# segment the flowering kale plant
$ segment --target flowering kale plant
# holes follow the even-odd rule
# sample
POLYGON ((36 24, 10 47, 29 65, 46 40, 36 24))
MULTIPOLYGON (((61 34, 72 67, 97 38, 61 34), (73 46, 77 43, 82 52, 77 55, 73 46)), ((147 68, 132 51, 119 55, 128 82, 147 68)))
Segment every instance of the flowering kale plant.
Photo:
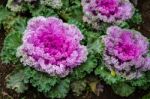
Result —
POLYGON ((150 70, 150 57, 147 57, 148 53, 149 45, 148 39, 139 33, 139 32, 127 29, 122 29, 116 26, 112 26, 107 29, 107 35, 103 37, 103 41, 105 46, 104 57, 103 57, 107 67, 109 70, 114 71, 121 76, 123 76, 128 79, 138 78, 142 76, 143 72, 146 71, 150 70))
POLYGON ((66 23, 63 23, 60 19, 53 17, 47 17, 49 18, 41 17, 38 17, 31 19, 28 23, 27 29, 25 31, 23 35, 23 43, 17 50, 17 57, 21 57, 21 62, 25 65, 31 66, 40 71, 44 71, 52 76, 58 75, 63 77, 64 76, 68 75, 69 72, 74 68, 86 61, 87 57, 87 51, 86 47, 80 44, 80 42, 83 38, 83 36, 78 28, 74 25, 70 25, 66 23))
POLYGON ((132 4, 129 0, 8 0, 5 5, 0 7, 0 26, 5 32, 6 36, 1 53, 1 58, 3 63, 15 66, 13 71, 7 78, 6 76, 7 87, 14 90, 19 93, 22 93, 32 86, 47 97, 52 98, 65 98, 69 92, 77 96, 82 95, 82 93, 94 92, 97 96, 102 89, 100 85, 100 80, 105 81, 105 83, 111 86, 115 93, 121 96, 128 96, 133 93, 136 89, 146 89, 150 87, 150 61, 149 40, 136 30, 136 26, 142 22, 140 13, 132 4), (90 24, 86 24, 87 21, 90 24))
POLYGON ((101 21, 107 22, 109 23, 113 23, 111 22, 116 23, 118 21, 123 21, 131 18, 134 12, 134 8, 132 4, 127 0, 82 0, 82 3, 84 15, 84 20, 90 23, 101 21))

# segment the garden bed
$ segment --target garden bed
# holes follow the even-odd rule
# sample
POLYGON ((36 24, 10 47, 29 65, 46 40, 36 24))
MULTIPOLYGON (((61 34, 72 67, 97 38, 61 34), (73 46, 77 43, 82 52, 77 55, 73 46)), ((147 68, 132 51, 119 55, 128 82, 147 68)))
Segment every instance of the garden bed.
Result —
MULTIPOLYGON (((10 73, 14 70, 15 66, 10 64, 2 64, 2 61, 0 61, 0 99, 32 99, 47 99, 43 94, 39 92, 33 87, 29 85, 29 87, 28 91, 24 91, 26 92, 22 94, 19 94, 12 90, 6 88, 6 80, 5 80, 10 73)), ((133 94, 128 97, 121 97, 115 94, 109 85, 105 84, 106 83, 102 81, 101 80, 100 85, 102 88, 101 92, 100 90, 99 92, 99 96, 97 96, 93 93, 89 92, 85 92, 80 96, 74 96, 73 93, 69 92, 66 98, 67 99, 111 99, 109 98, 116 99, 140 99, 149 92, 149 88, 147 91, 140 90, 140 89, 135 91, 133 94)), ((141 11, 144 23, 139 24, 141 25, 133 26, 147 37, 150 37, 150 5, 150 1, 148 0, 139 0, 138 7, 140 10, 141 11)), ((3 29, 4 28, 1 28, 0 33, 0 50, 2 49, 4 40, 6 36, 7 35, 3 29)), ((23 14, 23 16, 26 16, 26 14, 23 14)))

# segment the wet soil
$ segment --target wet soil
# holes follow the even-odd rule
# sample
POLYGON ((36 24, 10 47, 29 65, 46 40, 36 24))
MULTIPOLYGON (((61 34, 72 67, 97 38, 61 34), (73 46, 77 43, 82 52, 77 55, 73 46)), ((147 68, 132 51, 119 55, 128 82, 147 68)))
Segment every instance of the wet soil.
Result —
MULTIPOLYGON (((37 92, 35 88, 31 87, 30 88, 28 91, 23 94, 18 94, 16 93, 12 90, 6 88, 6 83, 5 79, 9 73, 13 70, 14 66, 13 66, 9 64, 2 64, 1 59, 0 62, 0 99, 46 99, 48 98, 44 97, 42 93, 37 92)), ((146 91, 142 90, 136 90, 136 92, 130 96, 128 97, 122 97, 115 95, 110 87, 110 86, 104 84, 104 92, 100 94, 100 96, 99 97, 91 93, 87 93, 82 96, 78 97, 73 96, 71 93, 65 98, 68 99, 141 99, 142 96, 148 93, 149 90, 146 91)), ((143 33, 143 35, 148 36, 146 37, 150 38, 150 0, 139 0, 138 2, 138 6, 142 14, 143 20, 144 21, 137 29, 143 33)), ((5 36, 4 30, 0 29, 0 50, 1 50, 5 36)), ((0 1, 1 3, 1 0, 0 1)))

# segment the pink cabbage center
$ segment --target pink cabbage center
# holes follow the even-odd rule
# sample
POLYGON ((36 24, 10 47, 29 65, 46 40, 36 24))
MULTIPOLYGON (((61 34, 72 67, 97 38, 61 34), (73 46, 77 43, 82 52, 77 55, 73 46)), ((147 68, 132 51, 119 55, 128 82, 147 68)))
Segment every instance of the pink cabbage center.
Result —
POLYGON ((112 15, 114 15, 118 10, 118 1, 116 0, 99 0, 95 1, 97 2, 97 7, 101 9, 99 10, 101 14, 107 15, 107 16, 111 14, 112 15))
MULTIPOLYGON (((45 27, 43 30, 43 27, 40 31, 40 28, 37 33, 38 33, 37 35, 33 35, 32 38, 29 38, 29 43, 33 44, 34 46, 42 48, 46 54, 50 54, 48 55, 52 57, 56 60, 51 61, 53 60, 50 61, 52 65, 53 64, 57 64, 61 63, 61 65, 64 59, 65 61, 67 57, 71 57, 70 56, 75 49, 76 51, 77 46, 78 46, 76 41, 70 37, 66 37, 66 35, 63 29, 61 28, 57 28, 57 31, 53 31, 53 29, 51 29, 55 27, 50 27, 47 29, 49 31, 45 31, 45 27)), ((41 56, 33 55, 36 60, 38 60, 40 57, 41 56)), ((48 59, 46 63, 49 63, 48 59)))
POLYGON ((132 33, 130 33, 126 32, 122 34, 120 38, 121 39, 117 45, 116 43, 115 50, 116 56, 120 59, 124 61, 135 59, 139 57, 141 52, 139 47, 138 47, 136 43, 132 37, 132 33))

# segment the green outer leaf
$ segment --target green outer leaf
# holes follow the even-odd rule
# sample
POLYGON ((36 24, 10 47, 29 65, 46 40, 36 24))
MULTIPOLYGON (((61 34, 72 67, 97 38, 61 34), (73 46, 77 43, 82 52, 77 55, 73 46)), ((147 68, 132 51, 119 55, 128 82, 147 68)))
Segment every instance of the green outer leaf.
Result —
POLYGON ((24 71, 22 70, 18 70, 20 71, 16 71, 12 73, 8 76, 7 76, 6 80, 7 84, 7 88, 10 88, 14 90, 19 93, 22 93, 29 88, 27 86, 24 82, 24 80, 28 80, 24 74, 24 71))
POLYGON ((97 65, 97 61, 94 56, 90 55, 86 61, 86 62, 79 66, 78 68, 74 69, 74 70, 71 74, 71 76, 70 74, 71 79, 75 80, 84 78, 86 75, 91 73, 97 65))
POLYGON ((39 5, 37 9, 37 7, 33 8, 32 7, 32 6, 29 8, 30 12, 32 15, 32 16, 36 17, 37 16, 43 16, 47 17, 52 16, 57 16, 57 14, 53 9, 49 8, 48 8, 45 6, 41 5, 40 7, 39 5))
POLYGON ((3 21, 3 20, 7 19, 7 17, 12 13, 8 11, 5 7, 1 6, 0 7, 0 25, 3 21))
POLYGON ((2 48, 1 54, 1 58, 3 63, 15 63, 19 60, 16 58, 16 53, 17 49, 16 49, 20 44, 21 46, 21 40, 22 34, 18 32, 13 32, 15 33, 11 33, 5 38, 4 43, 3 50, 2 48))
POLYGON ((7 19, 4 20, 3 25, 6 32, 6 34, 8 34, 12 32, 17 32, 17 31, 21 33, 23 33, 25 30, 27 23, 27 19, 23 17, 17 16, 15 16, 11 15, 13 16, 8 16, 7 19))
POLYGON ((135 88, 130 86, 126 83, 117 83, 119 84, 112 85, 112 87, 115 93, 121 96, 126 96, 126 97, 132 94, 135 90, 135 88))
POLYGON ((69 19, 68 22, 69 24, 73 24, 77 26, 79 29, 80 27, 80 29, 83 33, 85 31, 85 27, 84 23, 80 22, 75 19, 69 19))
POLYGON ((122 82, 126 79, 124 79, 119 76, 115 75, 116 76, 111 75, 111 72, 108 70, 102 65, 103 66, 98 66, 95 71, 96 76, 97 75, 104 80, 107 84, 111 85, 119 83, 120 82, 122 82))
POLYGON ((69 92, 70 86, 70 79, 66 78, 65 79, 60 81, 57 85, 54 86, 50 92, 46 93, 48 97, 53 98, 51 99, 58 98, 65 98, 68 92, 69 92))
POLYGON ((103 53, 104 48, 101 38, 98 39, 94 41, 96 42, 94 42, 88 45, 88 52, 94 54, 94 53, 101 54, 103 53))
POLYGON ((82 11, 81 1, 79 0, 62 0, 63 3, 62 10, 58 12, 61 12, 59 14, 61 17, 62 18, 66 20, 67 21, 71 19, 71 20, 74 19, 80 21, 82 21, 83 12, 82 11))
POLYGON ((95 71, 95 74, 99 76, 101 78, 108 84, 113 88, 115 93, 121 96, 128 96, 134 92, 135 90, 135 88, 146 89, 150 87, 150 76, 149 74, 150 72, 145 73, 145 75, 144 75, 138 79, 127 80, 118 75, 112 76, 110 71, 106 69, 106 66, 105 68, 102 64, 102 66, 97 67, 95 71))
POLYGON ((124 21, 125 22, 118 23, 117 25, 122 28, 129 28, 130 27, 128 23, 124 21))
POLYGON ((139 88, 146 89, 150 87, 150 70, 148 73, 147 71, 144 75, 143 73, 143 76, 137 79, 134 79, 128 82, 131 84, 131 85, 139 88))
POLYGON ((130 28, 135 25, 142 23, 143 19, 142 21, 142 16, 139 11, 140 10, 136 9, 134 14, 131 19, 126 22, 129 24, 130 28))
POLYGON ((66 96, 70 89, 70 79, 68 78, 63 78, 65 79, 61 78, 63 79, 56 77, 52 77, 44 73, 39 72, 29 67, 25 67, 21 68, 18 68, 20 69, 16 70, 7 77, 7 87, 13 89, 17 92, 19 93, 23 93, 28 87, 26 85, 30 83, 33 87, 38 88, 36 89, 40 92, 42 92, 47 96, 51 98, 64 98, 66 96))
MULTIPOLYGON (((29 81, 32 85, 33 86, 37 88, 39 90, 37 91, 44 92, 45 93, 50 91, 51 89, 52 91, 52 87, 56 85, 56 83, 58 83, 60 79, 57 77, 50 77, 49 75, 36 71, 36 70, 29 67, 26 67, 24 70, 24 74, 28 79, 29 81)), ((28 81, 27 82, 28 84, 28 81)))

